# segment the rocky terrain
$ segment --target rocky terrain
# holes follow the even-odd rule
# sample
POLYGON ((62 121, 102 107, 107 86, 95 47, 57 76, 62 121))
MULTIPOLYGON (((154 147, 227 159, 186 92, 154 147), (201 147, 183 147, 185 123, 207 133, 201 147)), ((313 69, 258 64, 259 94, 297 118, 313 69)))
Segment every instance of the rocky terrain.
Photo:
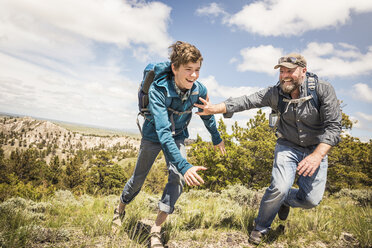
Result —
POLYGON ((128 136, 118 135, 110 135, 102 136, 94 134, 85 134, 80 132, 72 131, 52 122, 43 120, 38 120, 28 117, 24 117, 20 118, 16 117, 0 116, 0 144, 6 155, 9 155, 14 149, 25 149, 34 147, 43 150, 55 150, 53 152, 61 155, 77 150, 97 149, 104 150, 112 148, 115 148, 123 150, 130 149, 137 149, 140 143, 139 139, 128 136))

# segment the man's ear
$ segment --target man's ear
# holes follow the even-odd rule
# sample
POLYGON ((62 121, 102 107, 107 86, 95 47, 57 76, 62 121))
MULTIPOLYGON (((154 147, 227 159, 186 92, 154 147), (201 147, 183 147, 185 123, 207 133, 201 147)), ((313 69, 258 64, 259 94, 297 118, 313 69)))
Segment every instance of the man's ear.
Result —
POLYGON ((303 67, 303 73, 306 73, 307 72, 307 68, 305 67, 303 67))

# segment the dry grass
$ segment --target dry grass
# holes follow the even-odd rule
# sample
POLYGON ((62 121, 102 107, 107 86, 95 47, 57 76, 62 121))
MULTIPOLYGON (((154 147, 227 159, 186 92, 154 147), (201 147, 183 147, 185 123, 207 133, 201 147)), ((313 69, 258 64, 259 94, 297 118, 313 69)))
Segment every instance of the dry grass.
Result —
MULTIPOLYGON (((53 197, 37 202, 20 198, 12 198, 0 204, 0 247, 147 247, 149 228, 156 216, 157 208, 157 202, 160 196, 141 192, 138 196, 127 208, 127 214, 120 232, 114 235, 111 230, 111 220, 114 208, 118 202, 118 196, 93 197, 86 195, 77 197, 68 191, 57 191, 53 197)), ((215 194, 206 190, 192 190, 182 195, 179 199, 175 213, 171 215, 163 229, 163 237, 168 247, 186 248, 197 247, 254 247, 247 242, 249 233, 252 229, 262 191, 254 191, 241 186, 234 186, 215 194)), ((359 203, 361 198, 365 197, 365 192, 354 193, 358 196, 343 195, 326 197, 319 207, 310 210, 292 209, 286 222, 275 220, 272 227, 272 231, 264 242, 258 247, 368 247, 372 246, 371 235, 371 219, 372 213, 370 205, 363 205, 359 203)))

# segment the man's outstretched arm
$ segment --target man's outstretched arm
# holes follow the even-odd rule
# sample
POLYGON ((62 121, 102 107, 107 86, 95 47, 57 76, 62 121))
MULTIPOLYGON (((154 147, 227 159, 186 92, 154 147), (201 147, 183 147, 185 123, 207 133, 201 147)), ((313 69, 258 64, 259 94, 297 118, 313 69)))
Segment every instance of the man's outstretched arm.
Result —
POLYGON ((226 107, 225 103, 213 104, 210 102, 200 97, 199 96, 199 100, 204 104, 196 104, 196 103, 193 105, 203 110, 202 112, 197 112, 196 114, 201 116, 205 115, 209 115, 221 113, 226 113, 226 107))

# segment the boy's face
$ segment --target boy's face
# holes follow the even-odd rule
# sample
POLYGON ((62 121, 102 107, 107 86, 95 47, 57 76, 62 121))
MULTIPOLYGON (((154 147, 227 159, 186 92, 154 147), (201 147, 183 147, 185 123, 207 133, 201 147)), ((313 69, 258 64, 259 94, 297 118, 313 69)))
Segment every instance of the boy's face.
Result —
POLYGON ((189 90, 193 86, 194 82, 198 79, 201 66, 200 62, 195 63, 191 62, 189 62, 189 63, 181 65, 178 69, 175 69, 174 65, 172 63, 172 70, 174 74, 175 78, 175 82, 178 87, 182 90, 189 90))

